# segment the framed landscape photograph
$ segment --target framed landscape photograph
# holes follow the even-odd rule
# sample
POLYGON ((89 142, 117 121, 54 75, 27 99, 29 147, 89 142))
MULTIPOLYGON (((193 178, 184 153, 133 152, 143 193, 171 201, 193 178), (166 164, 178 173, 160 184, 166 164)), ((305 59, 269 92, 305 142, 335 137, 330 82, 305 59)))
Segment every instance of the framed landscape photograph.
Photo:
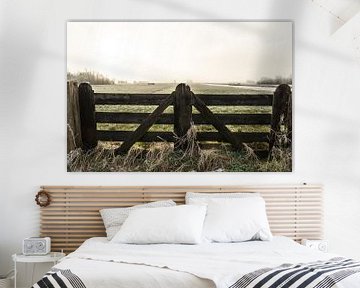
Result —
POLYGON ((292 119, 293 23, 288 21, 256 22, 227 21, 207 22, 74 22, 67 23, 67 171, 72 172, 292 172, 292 119))

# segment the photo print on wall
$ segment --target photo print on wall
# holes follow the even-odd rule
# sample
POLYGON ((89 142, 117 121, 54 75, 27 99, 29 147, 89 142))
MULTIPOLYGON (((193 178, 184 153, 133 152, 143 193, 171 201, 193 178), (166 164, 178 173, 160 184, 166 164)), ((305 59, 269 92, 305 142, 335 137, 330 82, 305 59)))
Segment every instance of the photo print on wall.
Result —
POLYGON ((292 64, 293 54, 292 45, 293 23, 286 21, 258 22, 153 22, 67 22, 67 171, 72 172, 287 172, 292 171, 292 64))

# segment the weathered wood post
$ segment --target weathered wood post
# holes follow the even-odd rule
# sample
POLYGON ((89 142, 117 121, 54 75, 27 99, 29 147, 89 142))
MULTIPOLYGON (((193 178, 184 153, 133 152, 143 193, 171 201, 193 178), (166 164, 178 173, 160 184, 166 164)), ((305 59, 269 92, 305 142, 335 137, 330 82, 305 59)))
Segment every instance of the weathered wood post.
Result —
POLYGON ((176 88, 175 92, 174 105, 174 131, 175 135, 179 138, 175 143, 175 150, 187 150, 188 144, 183 138, 191 127, 192 117, 192 94, 189 86, 184 84, 185 83, 180 83, 176 88))
POLYGON ((282 84, 277 87, 274 93, 273 100, 272 109, 271 128, 269 142, 269 155, 271 158, 271 152, 274 146, 274 145, 278 145, 278 135, 281 130, 282 122, 284 125, 287 139, 291 145, 292 129, 292 94, 290 86, 286 84, 282 84))
POLYGON ((89 150, 95 148, 97 145, 98 140, 97 139, 96 127, 95 112, 95 104, 94 93, 90 84, 88 83, 80 83, 78 91, 79 96, 80 118, 81 125, 82 147, 83 150, 89 150))
POLYGON ((81 130, 79 110, 78 84, 74 81, 68 81, 67 84, 67 153, 73 150, 82 146, 81 134, 81 130))

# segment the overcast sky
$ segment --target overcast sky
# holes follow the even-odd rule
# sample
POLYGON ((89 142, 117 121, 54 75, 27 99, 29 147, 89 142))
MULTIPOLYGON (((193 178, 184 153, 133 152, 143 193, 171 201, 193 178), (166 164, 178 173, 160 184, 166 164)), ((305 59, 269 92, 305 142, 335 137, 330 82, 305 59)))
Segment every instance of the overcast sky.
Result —
POLYGON ((237 82, 251 80, 257 80, 263 77, 271 77, 280 76, 287 77, 292 75, 292 22, 287 22, 68 22, 67 29, 67 71, 74 72, 89 70, 99 72, 117 80, 135 81, 174 82, 187 81, 191 80, 195 82, 237 82))

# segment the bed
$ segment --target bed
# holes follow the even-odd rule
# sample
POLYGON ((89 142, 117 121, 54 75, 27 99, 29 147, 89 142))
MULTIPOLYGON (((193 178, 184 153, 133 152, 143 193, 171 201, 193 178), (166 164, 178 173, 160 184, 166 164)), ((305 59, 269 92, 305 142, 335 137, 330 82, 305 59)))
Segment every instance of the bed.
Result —
MULTIPOLYGON (((198 288, 225 287, 258 287, 253 285, 247 286, 243 280, 245 275, 264 269, 278 267, 285 264, 293 264, 306 263, 306 267, 325 265, 323 261, 329 260, 329 266, 335 263, 344 263, 347 259, 337 258, 337 256, 313 250, 301 245, 286 237, 278 236, 269 242, 255 241, 228 244, 220 243, 212 243, 196 245, 174 245, 170 244, 148 245, 140 245, 112 244, 103 237, 89 239, 75 252, 69 255, 55 267, 55 271, 63 271, 70 270, 73 275, 66 275, 70 280, 75 277, 79 277, 79 280, 69 283, 61 277, 68 287, 99 287, 144 288, 153 287, 166 288, 170 287, 177 288, 194 287, 198 288)), ((308 286, 293 286, 297 287, 346 287, 353 288, 360 287, 360 274, 355 272, 360 269, 359 263, 347 262, 353 270, 349 275, 343 274, 339 275, 338 282, 331 278, 319 278, 318 285, 308 286), (344 279, 340 279, 343 275, 344 279)), ((279 272, 279 275, 274 275, 274 279, 271 279, 268 286, 257 286, 260 287, 290 287, 288 286, 270 286, 285 272, 279 272)), ((33 287, 49 287, 40 282, 33 287)), ((305 268, 301 267, 289 272, 294 273, 305 268)), ((298 279, 299 283, 303 283, 308 277, 298 279)), ((52 279, 54 286, 58 283, 52 279)), ((286 270, 290 268, 285 265, 286 270)))
POLYGON ((194 187, 83 187, 46 186, 41 188, 51 195, 52 202, 49 207, 42 208, 41 217, 42 234, 53 238, 53 250, 61 248, 71 253, 55 266, 38 282, 32 287, 119 287, 123 288, 132 287, 175 287, 216 287, 220 288, 251 287, 257 288, 264 287, 314 287, 318 288, 333 287, 346 287, 353 288, 360 287, 360 263, 355 260, 313 250, 297 243, 302 239, 320 239, 322 235, 322 204, 321 185, 289 185, 288 186, 194 187), (185 193, 189 191, 219 193, 258 192, 265 199, 269 223, 274 236, 270 241, 261 241, 255 240, 236 243, 201 243, 196 245, 174 244, 154 244, 150 245, 120 244, 107 240, 104 227, 98 214, 99 209, 106 207, 126 207, 136 204, 173 198, 178 204, 184 203, 185 193))

